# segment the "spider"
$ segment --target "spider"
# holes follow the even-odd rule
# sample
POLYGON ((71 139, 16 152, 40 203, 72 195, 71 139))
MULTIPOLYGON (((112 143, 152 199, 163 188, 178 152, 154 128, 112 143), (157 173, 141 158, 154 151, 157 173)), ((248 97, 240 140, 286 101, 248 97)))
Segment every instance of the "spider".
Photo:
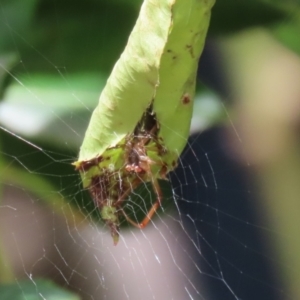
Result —
MULTIPOLYGON (((147 154, 147 148, 151 149, 153 144, 153 150, 159 149, 158 144, 156 140, 157 129, 157 125, 156 123, 150 131, 151 132, 142 131, 141 135, 134 136, 134 137, 127 140, 125 147, 125 162, 126 160, 125 170, 129 173, 140 179, 138 186, 142 182, 146 182, 151 181, 153 189, 156 195, 156 200, 144 218, 140 223, 135 222, 127 215, 123 209, 121 209, 122 213, 128 222, 134 226, 138 228, 142 229, 147 226, 147 225, 157 210, 161 205, 163 195, 157 178, 153 176, 151 166, 156 164, 157 165, 163 165, 163 163, 152 160, 147 154)), ((122 202, 130 194, 132 190, 130 189, 115 203, 122 202)), ((161 177, 165 179, 164 168, 162 168, 160 174, 161 172, 161 177)))
POLYGON ((160 170, 159 178, 165 179, 166 174, 164 165, 158 161, 153 161, 148 155, 146 151, 150 149, 156 153, 158 145, 155 140, 155 137, 150 132, 137 136, 132 134, 127 137, 125 144, 125 155, 124 153, 125 165, 119 171, 113 172, 106 171, 100 176, 95 176, 90 187, 90 193, 96 205, 100 210, 101 217, 109 227, 115 246, 118 242, 119 236, 119 214, 122 214, 129 223, 140 229, 145 228, 161 204, 163 195, 160 186, 156 177, 152 175, 152 171, 151 166, 159 166, 160 170), (131 194, 134 189, 138 187, 141 183, 152 181, 153 189, 156 195, 156 200, 142 221, 138 223, 133 220, 127 215, 122 206, 127 197, 131 194))
POLYGON ((158 179, 166 179, 166 175, 175 165, 166 159, 168 152, 163 145, 163 141, 158 137, 159 125, 153 112, 151 105, 145 112, 136 127, 133 133, 127 135, 123 142, 116 146, 107 149, 103 155, 89 161, 82 162, 74 166, 82 172, 84 186, 88 188, 95 204, 99 209, 101 217, 109 227, 115 246, 118 242, 119 236, 119 215, 122 214, 130 224, 141 229, 147 226, 147 225, 160 206, 163 196, 158 179), (144 218, 140 223, 134 221, 127 215, 123 208, 123 204, 127 197, 141 184, 146 182, 151 182, 156 198, 154 203, 144 218))

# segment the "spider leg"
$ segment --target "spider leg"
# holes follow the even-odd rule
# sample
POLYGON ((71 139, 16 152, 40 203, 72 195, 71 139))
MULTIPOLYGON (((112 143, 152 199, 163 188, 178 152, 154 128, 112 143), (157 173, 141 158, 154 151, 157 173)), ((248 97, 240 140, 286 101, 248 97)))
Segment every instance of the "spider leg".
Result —
POLYGON ((121 204, 122 204, 122 203, 126 198, 135 188, 139 183, 140 182, 139 180, 135 180, 133 183, 133 185, 126 190, 118 199, 115 203, 114 205, 117 206, 121 204))
POLYGON ((157 198, 155 202, 150 209, 145 217, 142 221, 143 222, 138 223, 134 221, 127 215, 123 209, 122 208, 122 212, 127 221, 134 226, 140 229, 141 229, 145 228, 157 210, 161 205, 161 201, 163 196, 158 182, 157 179, 155 179, 152 184, 157 197, 157 198))
POLYGON ((157 129, 157 125, 155 125, 147 134, 147 135, 142 137, 141 139, 141 143, 143 146, 147 146, 145 145, 155 136, 155 132, 157 129))

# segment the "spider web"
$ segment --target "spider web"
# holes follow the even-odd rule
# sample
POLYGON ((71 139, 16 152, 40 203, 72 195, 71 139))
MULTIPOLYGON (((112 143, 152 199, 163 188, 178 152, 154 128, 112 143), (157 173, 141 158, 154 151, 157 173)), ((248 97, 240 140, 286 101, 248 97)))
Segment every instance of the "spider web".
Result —
MULTIPOLYGON (((101 221, 97 210, 71 164, 77 158, 78 148, 106 77, 101 74, 87 74, 83 76, 73 76, 69 62, 60 65, 55 58, 47 55, 47 50, 37 49, 31 40, 10 18, 4 2, 0 2, 2 24, 18 57, 15 68, 11 69, 7 60, 1 61, 1 70, 9 82, 0 107, 1 135, 1 182, 3 190, 3 199, 0 205, 1 245, 6 258, 13 271, 13 280, 22 291, 21 281, 27 278, 34 287, 39 277, 50 279, 65 288, 74 291, 83 299, 279 299, 291 299, 288 292, 281 287, 278 274, 273 270, 279 269, 280 261, 265 239, 271 240, 280 234, 264 222, 264 215, 258 203, 261 197, 259 189, 251 176, 252 168, 245 155, 246 150, 240 130, 225 105, 216 104, 229 125, 199 132, 199 122, 205 122, 196 113, 193 120, 194 130, 180 159, 178 168, 170 174, 168 183, 161 182, 164 196, 162 207, 144 230, 136 229, 122 221, 120 242, 114 247, 108 228, 101 221), (45 69, 52 75, 42 81, 32 69, 32 62, 28 59, 28 52, 45 69), (89 81, 83 88, 79 85, 79 81, 89 81), (242 162, 235 157, 242 157, 242 162), (64 105, 64 101, 72 105, 64 105)), ((125 203, 132 218, 140 219, 155 200, 150 184, 144 184, 139 191, 134 191, 125 203)), ((200 108, 216 98, 211 92, 198 94, 200 108)), ((100 45, 106 44, 108 29, 104 27, 100 45)), ((58 30, 60 18, 66 13, 56 7, 58 30)), ((37 299, 48 299, 36 287, 37 299)), ((102 15, 110 19, 109 11, 102 15)))

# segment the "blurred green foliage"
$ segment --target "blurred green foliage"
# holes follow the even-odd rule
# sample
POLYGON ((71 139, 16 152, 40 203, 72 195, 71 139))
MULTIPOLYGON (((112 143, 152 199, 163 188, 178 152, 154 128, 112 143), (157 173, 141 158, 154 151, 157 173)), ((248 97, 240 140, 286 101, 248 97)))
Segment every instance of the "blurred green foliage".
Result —
POLYGON ((0 300, 6 300, 10 299, 17 300, 37 300, 41 299, 41 295, 43 295, 44 299, 53 300, 79 300, 80 298, 76 295, 57 286, 51 282, 45 280, 39 279, 34 282, 30 281, 21 281, 17 284, 10 284, 0 285, 0 300))

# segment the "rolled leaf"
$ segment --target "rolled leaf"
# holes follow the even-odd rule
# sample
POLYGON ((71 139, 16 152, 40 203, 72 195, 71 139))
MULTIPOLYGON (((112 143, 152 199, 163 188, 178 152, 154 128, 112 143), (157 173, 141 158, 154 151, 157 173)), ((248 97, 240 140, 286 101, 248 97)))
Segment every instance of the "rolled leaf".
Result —
MULTIPOLYGON (((80 150, 78 161, 74 163, 82 178, 84 187, 89 189, 95 203, 99 207, 101 216, 110 228, 115 243, 117 243, 119 234, 119 216, 123 211, 122 206, 127 196, 143 182, 152 182, 159 199, 157 179, 166 179, 166 175, 176 167, 178 158, 187 142, 192 114, 196 75, 199 57, 202 52, 210 18, 210 13, 215 0, 145 0, 141 8, 140 14, 123 53, 114 68, 100 97, 99 102, 93 113, 80 150)), ((160 198, 154 205, 159 206, 160 198)))

